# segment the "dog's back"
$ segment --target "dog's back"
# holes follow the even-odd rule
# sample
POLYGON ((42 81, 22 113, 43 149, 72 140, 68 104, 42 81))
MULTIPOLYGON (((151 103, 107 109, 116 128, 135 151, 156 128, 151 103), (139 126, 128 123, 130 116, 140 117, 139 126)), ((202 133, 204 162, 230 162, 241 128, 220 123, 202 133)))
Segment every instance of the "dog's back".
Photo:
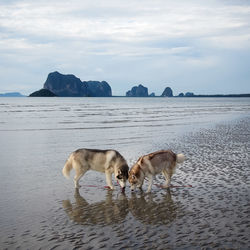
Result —
POLYGON ((146 156, 144 156, 150 160, 152 165, 155 166, 160 165, 162 163, 166 164, 167 163, 171 164, 171 165, 176 163, 176 154, 169 150, 162 150, 150 154, 146 156))
POLYGON ((163 171, 165 169, 169 171, 174 171, 177 161, 177 155, 173 152, 170 150, 161 150, 149 154, 142 157, 140 161, 141 161, 142 168, 149 171, 154 175, 159 173, 163 171))
POLYGON ((111 163, 115 164, 118 161, 125 161, 123 157, 117 151, 113 150, 104 150, 92 149, 88 149, 82 148, 84 149, 79 149, 70 154, 69 158, 67 160, 63 169, 63 173, 65 177, 69 177, 69 173, 73 167, 76 171, 81 169, 88 170, 90 169, 101 172, 105 172, 105 168, 109 167, 111 163))

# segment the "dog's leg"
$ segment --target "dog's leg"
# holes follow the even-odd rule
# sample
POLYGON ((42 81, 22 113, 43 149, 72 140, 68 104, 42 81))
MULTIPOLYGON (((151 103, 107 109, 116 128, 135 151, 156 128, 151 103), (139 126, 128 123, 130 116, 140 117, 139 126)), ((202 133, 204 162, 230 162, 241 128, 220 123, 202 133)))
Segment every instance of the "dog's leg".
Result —
POLYGON ((142 185, 143 187, 144 179, 140 185, 138 185, 138 187, 141 191, 142 189, 142 185))
POLYGON ((149 175, 151 176, 148 176, 149 181, 148 190, 147 188, 147 193, 150 193, 151 191, 152 186, 153 182, 153 175, 149 175))
POLYGON ((87 172, 87 169, 82 169, 83 168, 79 169, 76 169, 76 174, 74 178, 75 189, 76 188, 80 188, 81 186, 79 185, 79 181, 82 176, 87 172))
POLYGON ((164 188, 168 188, 170 186, 171 176, 166 170, 163 170, 162 172, 166 180, 166 182, 164 186, 164 188))
POLYGON ((113 191, 114 187, 112 184, 112 173, 109 172, 111 171, 105 171, 107 185, 111 188, 109 189, 112 189, 113 191))

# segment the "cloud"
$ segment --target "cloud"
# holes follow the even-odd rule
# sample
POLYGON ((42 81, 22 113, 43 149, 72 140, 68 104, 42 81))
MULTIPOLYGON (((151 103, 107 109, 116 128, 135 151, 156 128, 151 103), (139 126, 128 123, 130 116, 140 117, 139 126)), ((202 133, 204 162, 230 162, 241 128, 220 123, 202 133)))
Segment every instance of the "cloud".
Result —
POLYGON ((184 1, 142 1, 122 1, 88 1, 72 1, 68 2, 56 1, 19 1, 15 4, 1 6, 2 13, 1 22, 1 26, 12 31, 20 34, 40 37, 44 36, 49 39, 78 39, 97 40, 105 38, 117 42, 141 42, 151 40, 190 37, 195 38, 218 35, 222 32, 229 32, 233 29, 242 27, 247 24, 249 29, 249 18, 246 17, 250 12, 249 7, 241 6, 237 7, 214 5, 207 5, 197 4, 198 1, 194 4, 184 1))
MULTIPOLYGON (((169 79, 177 85, 190 80, 190 87, 194 86, 193 91, 202 91, 204 84, 198 85, 201 80, 200 74, 213 74, 213 70, 231 62, 233 66, 236 60, 241 60, 236 56, 238 51, 249 53, 250 35, 250 6, 248 1, 226 1, 212 0, 207 2, 195 0, 188 1, 180 0, 175 1, 165 0, 158 0, 152 1, 146 0, 138 1, 130 0, 126 1, 118 0, 95 1, 85 0, 62 1, 56 0, 21 0, 17 1, 1 1, 0 30, 0 39, 1 67, 8 70, 0 70, 0 76, 5 79, 5 84, 12 82, 27 87, 26 92, 37 89, 43 85, 39 81, 51 71, 58 70, 64 73, 74 73, 83 80, 90 78, 98 80, 108 80, 117 94, 124 94, 125 81, 134 82, 146 80, 161 93, 162 81, 169 79), (27 76, 31 75, 32 83, 29 79, 21 79, 10 73, 8 77, 5 72, 16 72, 21 69, 27 76), (131 69, 129 77, 126 69, 131 69), (192 86, 191 81, 197 83, 192 86)), ((0 93, 4 88, 3 83, 0 83, 0 93)), ((228 92, 233 83, 227 84, 228 92)), ((215 76, 212 81, 222 80, 215 76)), ((239 71, 233 71, 235 75, 239 75, 239 71)))

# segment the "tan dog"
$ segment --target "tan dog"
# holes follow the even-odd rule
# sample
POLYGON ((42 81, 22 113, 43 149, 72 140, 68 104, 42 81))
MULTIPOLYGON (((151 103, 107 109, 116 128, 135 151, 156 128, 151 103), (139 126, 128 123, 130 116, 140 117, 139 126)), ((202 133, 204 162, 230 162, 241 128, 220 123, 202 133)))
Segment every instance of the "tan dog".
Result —
POLYGON ((163 174, 166 180, 164 187, 169 187, 172 175, 174 174, 177 163, 183 163, 186 157, 182 154, 176 154, 169 150, 162 150, 140 157, 131 169, 129 173, 129 182, 131 186, 132 191, 136 189, 136 187, 142 188, 144 180, 146 176, 149 180, 149 184, 147 192, 151 191, 153 181, 153 177, 161 172, 163 174))
POLYGON ((129 169, 126 161, 120 153, 114 150, 108 150, 86 149, 78 149, 69 156, 62 171, 64 176, 68 178, 72 167, 76 173, 74 178, 75 188, 80 188, 79 182, 80 178, 89 170, 93 170, 105 173, 107 185, 112 189, 115 187, 112 184, 112 173, 115 173, 115 178, 119 183, 124 192, 126 184, 128 177, 128 171, 129 169))

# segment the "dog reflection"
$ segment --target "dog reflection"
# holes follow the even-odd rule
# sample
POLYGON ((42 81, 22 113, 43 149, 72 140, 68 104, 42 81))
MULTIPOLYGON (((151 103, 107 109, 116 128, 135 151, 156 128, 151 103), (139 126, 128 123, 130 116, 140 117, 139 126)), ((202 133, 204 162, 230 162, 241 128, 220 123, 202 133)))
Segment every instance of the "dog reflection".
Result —
POLYGON ((152 194, 144 194, 142 191, 140 194, 132 193, 130 199, 126 198, 125 194, 121 194, 116 200, 112 199, 112 191, 107 191, 105 202, 104 200, 90 205, 79 193, 79 189, 75 189, 75 203, 72 203, 68 200, 63 201, 63 206, 70 219, 79 224, 88 225, 105 225, 118 224, 124 222, 129 210, 134 218, 144 224, 168 224, 176 218, 178 206, 172 201, 170 190, 163 194, 155 196, 152 194))
POLYGON ((107 192, 106 199, 105 201, 101 201, 93 204, 89 204, 80 194, 78 189, 76 187, 74 196, 76 202, 72 204, 69 200, 63 201, 63 206, 70 219, 74 221, 79 224, 87 224, 91 225, 100 224, 106 225, 119 223, 123 221, 128 213, 128 201, 125 195, 121 195, 118 199, 114 200, 112 198, 112 192, 110 191, 107 192))
POLYGON ((131 199, 129 201, 129 209, 133 216, 139 221, 144 224, 167 224, 171 222, 175 219, 177 215, 177 211, 178 207, 177 206, 173 201, 171 197, 171 194, 169 189, 167 189, 167 193, 161 195, 163 197, 155 196, 152 194, 147 194, 145 195, 142 191, 139 196, 138 198, 135 193, 132 193, 131 199))

